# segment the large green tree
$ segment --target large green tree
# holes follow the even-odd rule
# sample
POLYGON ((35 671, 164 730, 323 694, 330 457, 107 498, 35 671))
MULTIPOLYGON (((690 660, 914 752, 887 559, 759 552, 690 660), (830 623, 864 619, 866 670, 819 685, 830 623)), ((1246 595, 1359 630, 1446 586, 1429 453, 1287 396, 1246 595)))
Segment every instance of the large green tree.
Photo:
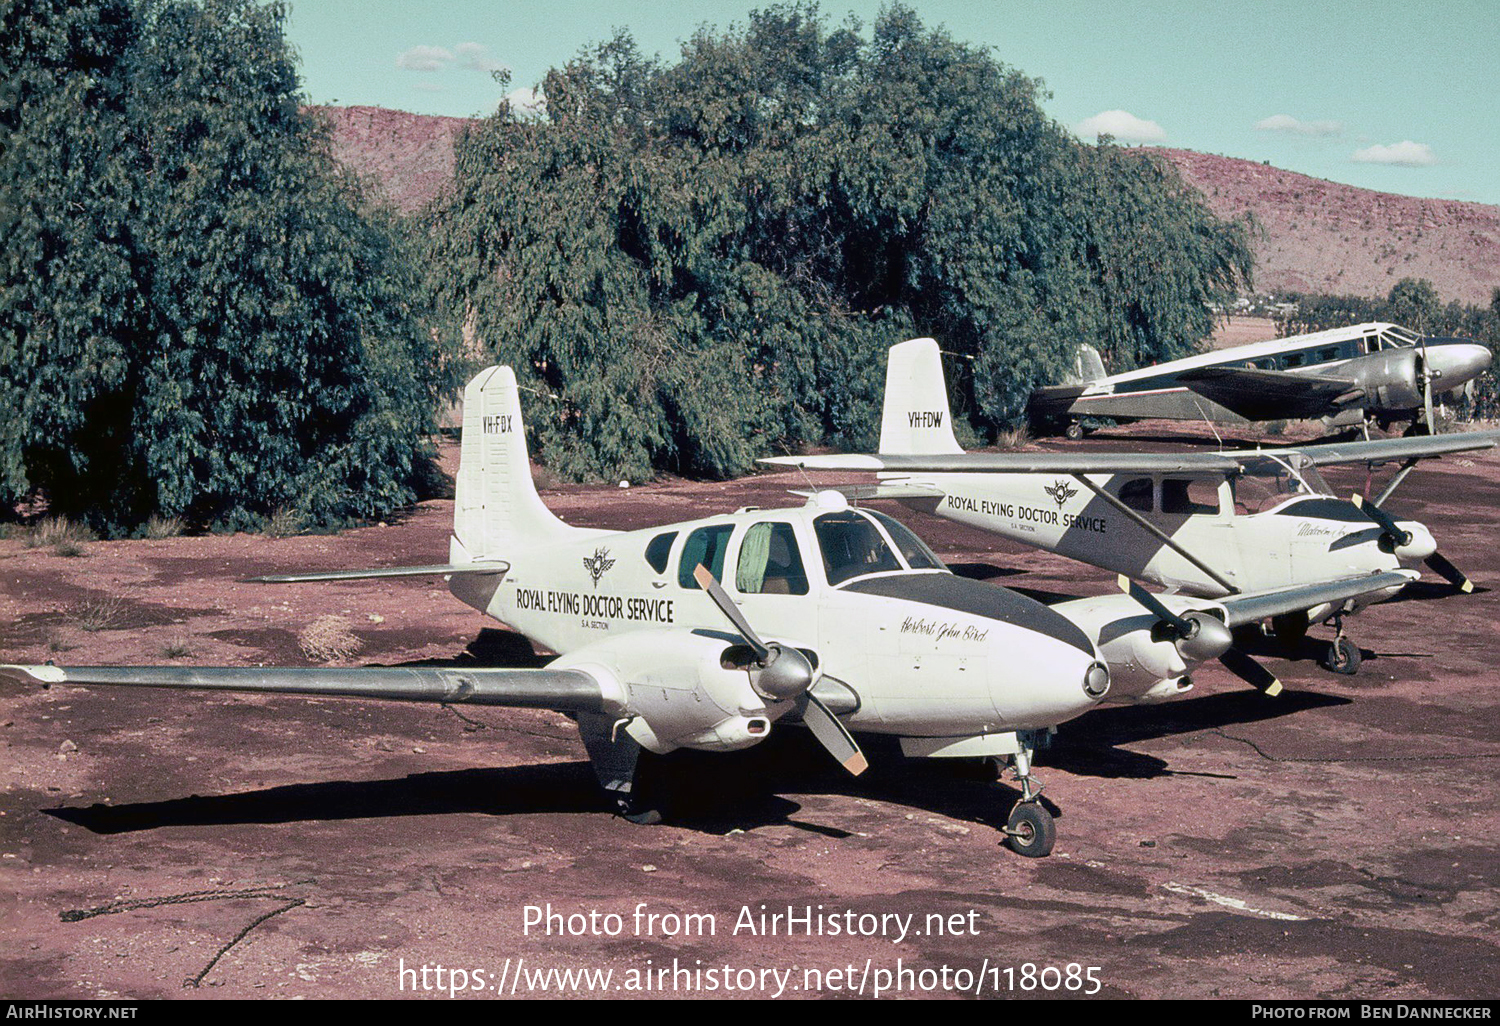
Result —
POLYGON ((814 442, 867 446, 873 441, 886 346, 916 333, 932 334, 960 357, 955 396, 981 432, 1020 418, 1031 387, 1063 376, 1081 340, 1100 345, 1118 368, 1188 353, 1212 329, 1208 306, 1248 278, 1250 257, 1241 229, 1218 222, 1165 164, 1138 150, 1082 144, 1043 114, 1041 84, 897 6, 886 9, 868 34, 853 20, 832 27, 807 3, 753 12, 744 26, 696 32, 672 65, 644 56, 624 31, 547 75, 545 116, 529 118, 504 107, 460 143, 453 193, 432 212, 440 290, 454 324, 467 328, 479 356, 510 361, 532 394, 530 425, 544 458, 568 475, 648 475, 658 469, 717 475, 743 470, 755 455, 814 442))
POLYGON ((51 0, 16 0, 6 9, 5 78, 21 85, 9 98, 4 183, 21 214, 4 228, 5 307, 0 311, 1 385, 19 411, 0 440, 0 499, 43 490, 54 510, 86 517, 105 530, 128 528, 155 512, 222 527, 252 526, 277 509, 295 510, 311 525, 381 514, 407 503, 440 383, 441 357, 423 315, 413 242, 390 216, 368 206, 357 183, 333 164, 324 127, 300 109, 295 64, 282 35, 283 6, 240 0, 119 0, 77 7, 51 0))

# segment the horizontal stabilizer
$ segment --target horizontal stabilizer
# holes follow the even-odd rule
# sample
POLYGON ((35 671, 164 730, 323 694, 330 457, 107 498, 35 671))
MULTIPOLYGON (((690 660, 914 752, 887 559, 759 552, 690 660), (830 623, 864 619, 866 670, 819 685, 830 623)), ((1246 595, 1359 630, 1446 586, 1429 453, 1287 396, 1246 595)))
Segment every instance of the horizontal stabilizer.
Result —
POLYGON ((50 665, 0 665, 0 679, 22 684, 100 686, 130 686, 193 690, 261 693, 551 709, 558 712, 618 713, 595 677, 580 670, 421 667, 309 668, 142 666, 91 666, 65 667, 50 665))
POLYGON ((309 572, 310 573, 263 575, 244 579, 251 583, 289 583, 426 576, 483 575, 496 575, 506 573, 510 568, 510 564, 503 561, 483 561, 466 563, 420 566, 309 572))
POLYGON ((1232 628, 1272 617, 1310 609, 1324 603, 1337 603, 1386 589, 1404 586, 1420 576, 1416 571, 1399 570, 1375 573, 1255 593, 1240 594, 1212 600, 1227 611, 1227 626, 1232 628))

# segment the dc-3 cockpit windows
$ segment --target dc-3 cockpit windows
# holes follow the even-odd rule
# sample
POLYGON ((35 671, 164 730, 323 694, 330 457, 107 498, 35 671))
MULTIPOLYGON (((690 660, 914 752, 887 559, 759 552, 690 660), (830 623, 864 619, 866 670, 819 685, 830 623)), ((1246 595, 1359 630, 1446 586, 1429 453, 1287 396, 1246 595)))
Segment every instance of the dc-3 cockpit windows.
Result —
POLYGON ((763 522, 752 525, 746 532, 739 549, 735 581, 736 589, 743 594, 766 594, 807 595, 809 590, 808 579, 792 526, 787 523, 763 522))
POLYGON ((648 544, 645 551, 645 558, 649 565, 659 574, 665 571, 668 563, 671 547, 677 536, 677 531, 660 534, 654 537, 648 544))
POLYGON ((689 535, 684 545, 679 565, 679 586, 697 590, 699 586, 694 578, 694 571, 699 564, 705 565, 715 579, 722 582, 725 556, 730 537, 734 529, 732 523, 699 528, 689 535))
POLYGON ((848 510, 818 516, 813 523, 829 585, 837 585, 855 577, 869 574, 902 570, 903 566, 875 522, 858 511, 848 510))

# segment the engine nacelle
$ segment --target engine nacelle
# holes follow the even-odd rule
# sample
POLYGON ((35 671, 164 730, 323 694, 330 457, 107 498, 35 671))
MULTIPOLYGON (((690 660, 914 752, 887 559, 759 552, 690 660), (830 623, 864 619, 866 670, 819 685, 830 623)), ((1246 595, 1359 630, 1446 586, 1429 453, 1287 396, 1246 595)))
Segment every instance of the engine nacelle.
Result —
MULTIPOLYGON (((1185 678, 1198 663, 1184 658, 1183 646, 1159 628, 1157 618, 1127 595, 1114 594, 1063 602, 1052 607, 1070 618, 1092 638, 1108 664, 1112 683, 1106 703, 1138 703, 1162 701, 1184 693, 1192 684, 1185 678)), ((1225 615, 1211 601, 1170 596, 1157 597, 1174 612, 1180 614, 1198 610, 1198 616, 1225 615)))
POLYGON ((1349 361, 1344 370, 1365 390, 1367 406, 1396 412, 1420 408, 1423 404, 1423 398, 1419 364, 1420 356, 1415 348, 1388 349, 1349 361))
POLYGON ((753 689, 750 673, 738 656, 744 648, 720 633, 679 628, 637 631, 605 639, 573 652, 550 665, 584 671, 601 681, 612 705, 618 705, 625 731, 644 748, 659 755, 683 747, 715 751, 730 751, 748 747, 768 737, 771 722, 790 707, 790 702, 769 703, 753 689))

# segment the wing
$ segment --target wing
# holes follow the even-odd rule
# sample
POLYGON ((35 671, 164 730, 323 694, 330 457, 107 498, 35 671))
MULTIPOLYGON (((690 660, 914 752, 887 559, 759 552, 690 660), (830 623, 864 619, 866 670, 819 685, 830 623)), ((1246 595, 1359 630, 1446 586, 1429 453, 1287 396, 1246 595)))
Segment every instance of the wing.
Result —
POLYGON ((1365 397, 1365 391, 1351 380, 1329 376, 1235 367, 1218 366, 1193 369, 1179 374, 1176 380, 1189 389, 1249 420, 1293 419, 1318 417, 1335 412, 1365 397))
POLYGON ((1176 473, 1200 471, 1234 472, 1241 466, 1231 453, 1123 453, 1023 452, 1018 453, 962 453, 942 455, 835 454, 762 458, 758 462, 766 464, 828 470, 859 471, 888 471, 922 473, 948 473, 953 472, 1099 474, 1134 473, 1176 473))
POLYGON ((1458 452, 1490 449, 1500 442, 1500 429, 1451 435, 1421 436, 1259 450, 1175 453, 1088 453, 1078 452, 964 453, 940 455, 834 454, 761 458, 759 463, 824 470, 905 472, 910 473, 993 473, 1140 474, 1209 472, 1228 473, 1265 468, 1267 464, 1298 456, 1316 465, 1347 463, 1381 463, 1401 460, 1430 458, 1458 452))
POLYGON ((597 678, 580 670, 409 667, 331 668, 269 668, 153 666, 87 666, 65 667, 50 665, 0 665, 0 679, 22 684, 154 687, 158 688, 358 698, 448 704, 541 708, 564 712, 619 713, 621 704, 610 696, 597 678))
MULTIPOLYGON (((947 494, 943 490, 923 485, 903 483, 882 483, 873 485, 828 485, 818 491, 838 491, 850 500, 889 499, 942 499, 947 494)), ((788 493, 806 498, 812 496, 815 491, 804 489, 793 489, 788 493)))
POLYGON ((381 578, 393 578, 422 576, 497 575, 507 572, 511 565, 503 561, 483 561, 470 563, 420 566, 307 572, 309 573, 264 575, 245 579, 248 583, 291 583, 381 578))
POLYGON ((1500 440, 1500 429, 1445 435, 1355 441, 1231 454, 1238 457, 1248 469, 1257 460, 1271 456, 1283 458, 1296 453, 1318 466, 1346 463, 1365 463, 1374 464, 1400 460, 1431 458, 1449 454, 1493 448, 1500 440))
MULTIPOLYGON (((1210 600, 1226 610, 1226 624, 1231 628, 1288 613, 1307 610, 1324 603, 1335 603, 1402 586, 1418 578, 1417 571, 1402 570, 1381 572, 1255 593, 1241 594, 1210 600)), ((1191 599, 1185 605, 1192 606, 1191 599)))

